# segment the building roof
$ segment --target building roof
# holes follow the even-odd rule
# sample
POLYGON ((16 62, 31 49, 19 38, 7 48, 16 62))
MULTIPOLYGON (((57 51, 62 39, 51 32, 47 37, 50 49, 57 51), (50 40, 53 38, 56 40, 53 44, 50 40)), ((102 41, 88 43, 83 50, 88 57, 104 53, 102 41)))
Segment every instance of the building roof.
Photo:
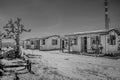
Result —
POLYGON ((40 40, 40 38, 28 38, 30 39, 26 39, 26 41, 33 40, 40 40))
POLYGON ((114 31, 120 36, 120 30, 116 29, 112 29, 107 32, 114 31))
POLYGON ((60 35, 53 35, 44 37, 40 38, 42 39, 47 39, 51 37, 56 37, 60 38, 60 35))
POLYGON ((66 35, 64 36, 68 36, 79 35, 92 34, 106 34, 111 31, 115 31, 118 35, 120 35, 120 31, 117 29, 111 29, 107 30, 103 29, 105 30, 101 30, 91 31, 79 32, 77 32, 72 34, 66 35))
POLYGON ((50 35, 52 36, 47 36, 40 38, 30 38, 23 41, 31 41, 36 40, 47 39, 51 37, 56 37, 60 38, 60 35, 50 35))

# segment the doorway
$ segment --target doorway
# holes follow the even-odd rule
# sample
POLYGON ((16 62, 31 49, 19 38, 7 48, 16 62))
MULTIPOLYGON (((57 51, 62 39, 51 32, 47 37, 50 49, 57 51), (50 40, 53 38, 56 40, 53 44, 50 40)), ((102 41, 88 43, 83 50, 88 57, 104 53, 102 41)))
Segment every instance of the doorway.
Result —
POLYGON ((87 37, 81 37, 81 52, 87 52, 87 37))
POLYGON ((62 49, 66 48, 65 47, 64 40, 62 40, 62 49))

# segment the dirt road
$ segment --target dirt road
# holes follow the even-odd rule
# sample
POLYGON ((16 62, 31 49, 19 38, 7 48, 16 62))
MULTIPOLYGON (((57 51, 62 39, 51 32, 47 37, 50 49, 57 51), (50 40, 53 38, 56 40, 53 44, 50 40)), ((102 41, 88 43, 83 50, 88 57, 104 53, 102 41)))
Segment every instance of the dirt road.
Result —
MULTIPOLYGON (((41 62, 45 65, 43 66, 47 66, 48 69, 51 68, 51 70, 55 70, 59 73, 55 73, 61 75, 64 77, 68 77, 65 80, 93 80, 120 80, 120 60, 105 59, 105 58, 95 57, 80 55, 70 54, 64 53, 59 52, 61 51, 41 51, 35 50, 33 51, 29 50, 25 50, 27 51, 23 51, 26 52, 28 54, 41 55, 41 61, 39 62, 39 61, 36 57, 36 62, 40 63, 41 62)), ((57 78, 59 79, 57 80, 63 80, 65 79, 60 78, 62 79, 57 78)), ((39 73, 39 69, 38 71, 35 73, 39 73)), ((51 78, 50 80, 52 80, 51 78)))
MULTIPOLYGON (((73 54, 63 53, 59 51, 47 51, 29 50, 23 50, 31 61, 32 63, 32 69, 33 73, 30 73, 25 70, 21 70, 19 71, 23 73, 22 74, 18 74, 19 80, 120 80, 120 58, 119 60, 105 59, 107 58, 98 57, 94 57, 81 55, 77 55, 73 54)), ((9 76, 4 76, 0 79, 3 80, 14 80, 15 76, 14 72, 11 72, 9 76)), ((6 64, 12 64, 12 62, 18 62, 18 60, 11 61, 3 60, 6 64)), ((17 69, 12 69, 13 71, 17 69)))

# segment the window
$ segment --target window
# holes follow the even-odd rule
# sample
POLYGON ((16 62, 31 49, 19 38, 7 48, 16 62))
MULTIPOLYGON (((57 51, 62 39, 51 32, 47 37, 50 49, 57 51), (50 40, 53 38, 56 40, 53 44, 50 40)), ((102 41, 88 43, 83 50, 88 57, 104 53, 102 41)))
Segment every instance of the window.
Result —
POLYGON ((120 52, 120 42, 118 45, 118 49, 120 52))
POLYGON ((35 44, 33 43, 35 42, 31 41, 31 45, 35 44))
POLYGON ((107 40, 107 42, 111 45, 115 45, 116 43, 116 36, 114 35, 110 35, 107 40))
POLYGON ((45 45, 45 39, 42 40, 42 45, 45 45))
POLYGON ((95 37, 91 37, 91 43, 94 44, 100 44, 100 36, 93 36, 95 37))
POLYGON ((96 36, 96 44, 100 44, 100 36, 96 36))
POLYGON ((52 45, 57 45, 58 42, 57 39, 52 39, 52 45))
POLYGON ((77 45, 77 38, 74 38, 73 41, 73 45, 77 45))
POLYGON ((96 39, 92 37, 91 39, 91 43, 94 44, 96 43, 95 40, 96 39))

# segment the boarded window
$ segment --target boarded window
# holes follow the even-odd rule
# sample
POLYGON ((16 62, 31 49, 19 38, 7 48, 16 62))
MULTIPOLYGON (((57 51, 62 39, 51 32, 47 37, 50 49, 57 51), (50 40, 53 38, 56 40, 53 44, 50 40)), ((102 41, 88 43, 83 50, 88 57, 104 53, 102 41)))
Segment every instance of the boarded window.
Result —
POLYGON ((107 40, 110 45, 116 45, 116 36, 115 35, 111 35, 107 38, 109 39, 107 40))
POLYGON ((95 37, 91 37, 91 44, 100 44, 101 39, 100 36, 93 36, 95 37))
POLYGON ((52 45, 57 45, 58 42, 57 39, 52 39, 52 45))
POLYGON ((31 45, 35 44, 33 43, 35 42, 31 41, 31 45))
POLYGON ((42 45, 45 45, 45 39, 42 40, 42 45))
POLYGON ((77 38, 74 38, 73 41, 73 45, 77 45, 77 38))
POLYGON ((100 44, 100 40, 101 40, 100 36, 96 36, 96 44, 100 44))

